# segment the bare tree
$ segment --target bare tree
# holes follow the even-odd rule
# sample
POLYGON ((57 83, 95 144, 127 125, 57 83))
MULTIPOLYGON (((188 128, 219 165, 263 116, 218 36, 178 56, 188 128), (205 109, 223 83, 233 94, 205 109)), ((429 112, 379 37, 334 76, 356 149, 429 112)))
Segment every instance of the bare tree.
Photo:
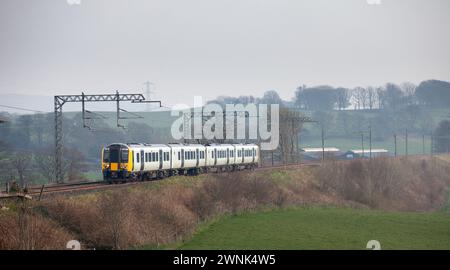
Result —
POLYGON ((83 154, 75 149, 70 150, 71 154, 66 161, 67 163, 67 171, 68 181, 82 180, 84 178, 82 175, 83 169, 83 163, 85 160, 85 158, 83 154))
POLYGON ((106 194, 102 195, 99 200, 98 205, 101 215, 100 220, 104 222, 105 228, 103 228, 107 231, 110 238, 109 240, 113 248, 117 250, 125 247, 127 240, 127 231, 126 229, 129 224, 128 221, 130 213, 124 198, 125 197, 124 192, 113 192, 115 193, 106 194))
POLYGON ((372 110, 374 108, 377 98, 377 92, 375 88, 373 87, 368 87, 367 89, 368 101, 368 105, 370 110, 372 110))
POLYGON ((415 104, 415 91, 417 87, 416 85, 410 82, 404 82, 400 86, 405 95, 407 105, 411 105, 415 104))
POLYGON ((30 166, 31 164, 32 156, 30 153, 26 152, 19 152, 15 154, 11 160, 11 163, 17 174, 19 178, 19 182, 21 187, 25 187, 26 183, 26 172, 30 166))
POLYGON ((381 87, 378 87, 376 90, 376 95, 378 107, 380 109, 384 109, 386 106, 386 93, 385 88, 381 87))
POLYGON ((298 156, 299 144, 298 138, 302 126, 301 119, 301 113, 297 111, 292 110, 285 108, 281 108, 280 110, 279 133, 279 146, 282 162, 285 164, 290 162, 294 162, 298 156))
POLYGON ((339 110, 342 110, 346 108, 350 103, 349 103, 351 96, 349 89, 343 88, 338 88, 336 89, 337 101, 337 106, 339 110))
POLYGON ((56 180, 55 177, 55 158, 52 150, 50 149, 46 149, 40 151, 36 153, 34 157, 34 161, 36 168, 40 174, 41 174, 46 178, 48 182, 53 182, 56 180))
POLYGON ((360 109, 364 109, 366 101, 367 94, 366 93, 366 89, 362 87, 357 87, 352 90, 352 98, 354 101, 355 105, 355 109, 362 110, 360 109))

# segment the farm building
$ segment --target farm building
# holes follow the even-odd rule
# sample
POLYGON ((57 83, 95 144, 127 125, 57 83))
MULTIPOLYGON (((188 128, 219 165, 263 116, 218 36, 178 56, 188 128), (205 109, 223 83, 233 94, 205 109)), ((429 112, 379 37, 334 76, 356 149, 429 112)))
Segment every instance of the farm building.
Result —
POLYGON ((303 148, 301 149, 302 155, 304 160, 318 160, 322 159, 322 156, 324 152, 325 158, 336 158, 343 154, 342 153, 338 148, 331 147, 327 147, 325 148, 303 148))
POLYGON ((343 155, 343 158, 346 159, 351 159, 364 157, 365 158, 374 157, 389 156, 389 151, 385 149, 361 149, 357 149, 355 150, 350 150, 343 155))

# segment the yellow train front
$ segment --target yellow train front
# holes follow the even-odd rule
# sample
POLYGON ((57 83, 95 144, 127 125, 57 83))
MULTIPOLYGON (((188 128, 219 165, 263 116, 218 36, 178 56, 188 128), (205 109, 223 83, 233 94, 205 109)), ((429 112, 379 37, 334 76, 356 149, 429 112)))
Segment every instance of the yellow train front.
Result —
POLYGON ((108 146, 103 148, 102 155, 102 167, 103 179, 108 182, 125 182, 131 176, 133 167, 133 156, 132 151, 128 145, 124 144, 112 144, 108 146))

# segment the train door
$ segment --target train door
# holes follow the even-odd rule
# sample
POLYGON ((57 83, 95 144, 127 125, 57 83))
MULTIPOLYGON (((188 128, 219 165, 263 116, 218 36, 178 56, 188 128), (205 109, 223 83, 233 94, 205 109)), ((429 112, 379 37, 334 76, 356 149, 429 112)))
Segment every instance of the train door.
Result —
POLYGON ((159 169, 161 170, 163 166, 163 151, 161 150, 159 150, 159 169))
POLYGON ((141 162, 140 170, 143 171, 144 169, 144 163, 145 165, 144 160, 144 150, 141 150, 140 153, 140 164, 141 162))
POLYGON ((184 165, 184 149, 181 149, 181 166, 183 169, 184 165))
POLYGON ((198 168, 199 164, 199 149, 196 149, 196 165, 198 168))
POLYGON ((255 161, 255 150, 253 147, 252 152, 253 158, 252 163, 256 162, 255 161))
POLYGON ((227 153, 226 151, 227 157, 227 164, 229 164, 230 156, 229 157, 230 153, 229 148, 227 148, 227 153))
POLYGON ((214 149, 214 165, 217 165, 217 149, 214 149))
POLYGON ((245 153, 244 148, 242 148, 241 153, 242 160, 241 163, 244 163, 244 159, 245 153))
POLYGON ((132 169, 130 170, 134 171, 134 152, 135 151, 131 150, 131 159, 132 169))

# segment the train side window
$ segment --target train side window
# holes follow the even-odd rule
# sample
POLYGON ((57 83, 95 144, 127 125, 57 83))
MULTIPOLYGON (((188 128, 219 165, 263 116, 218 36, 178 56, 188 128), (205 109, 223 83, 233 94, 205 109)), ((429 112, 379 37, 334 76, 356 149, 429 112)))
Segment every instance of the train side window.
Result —
POLYGON ((139 163, 140 161, 139 157, 139 153, 137 153, 136 156, 136 162, 139 163))
POLYGON ((156 153, 156 161, 159 161, 159 153, 156 153))
POLYGON ((178 160, 181 160, 181 155, 179 151, 178 154, 178 160))

